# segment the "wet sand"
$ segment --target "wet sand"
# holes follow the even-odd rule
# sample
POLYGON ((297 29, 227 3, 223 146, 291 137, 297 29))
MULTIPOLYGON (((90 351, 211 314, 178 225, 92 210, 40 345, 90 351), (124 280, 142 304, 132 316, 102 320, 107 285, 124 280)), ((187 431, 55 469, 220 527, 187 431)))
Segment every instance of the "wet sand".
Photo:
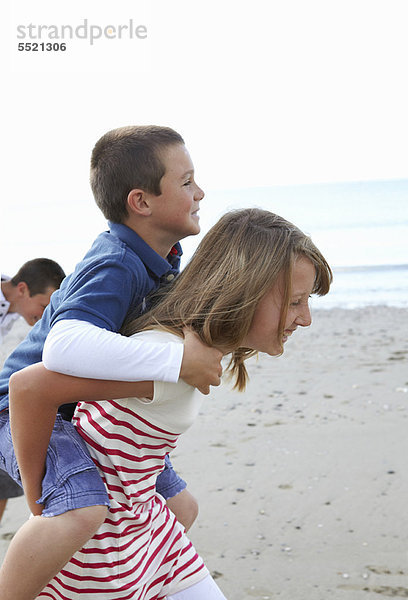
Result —
MULTIPOLYGON (((288 600, 359 599, 374 600, 381 597, 408 597, 408 537, 406 457, 408 453, 408 322, 406 309, 372 307, 363 309, 315 311, 313 327, 295 333, 285 346, 285 354, 277 359, 264 356, 248 362, 251 380, 244 395, 231 391, 227 383, 216 389, 205 400, 200 418, 182 438, 173 456, 173 463, 199 501, 200 514, 190 533, 190 537, 229 600, 265 600, 276 598, 288 600)), ((0 552, 3 557, 10 536, 27 515, 23 497, 9 502, 0 530, 0 552)))

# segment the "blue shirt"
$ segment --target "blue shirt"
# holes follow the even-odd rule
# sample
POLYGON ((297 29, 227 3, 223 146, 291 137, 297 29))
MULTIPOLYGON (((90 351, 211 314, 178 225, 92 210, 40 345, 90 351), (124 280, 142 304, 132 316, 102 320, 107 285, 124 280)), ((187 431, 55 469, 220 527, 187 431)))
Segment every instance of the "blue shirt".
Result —
POLYGON ((53 324, 62 319, 77 319, 89 322, 99 327, 115 332, 119 331, 128 313, 141 304, 148 293, 159 286, 170 275, 176 275, 180 267, 181 246, 177 243, 166 260, 160 256, 132 230, 123 224, 109 223, 110 230, 99 235, 88 252, 72 273, 64 279, 59 289, 52 294, 51 299, 41 318, 27 336, 7 359, 0 374, 0 411, 8 408, 8 384, 11 374, 27 366, 41 361, 44 342, 53 324))

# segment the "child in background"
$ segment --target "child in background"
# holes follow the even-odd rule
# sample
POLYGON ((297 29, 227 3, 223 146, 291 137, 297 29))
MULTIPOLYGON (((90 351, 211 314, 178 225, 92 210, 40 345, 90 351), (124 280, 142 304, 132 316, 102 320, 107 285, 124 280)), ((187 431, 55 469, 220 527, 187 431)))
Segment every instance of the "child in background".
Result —
MULTIPOLYGON (((35 365, 14 375, 11 382, 12 433, 21 473, 25 471, 29 456, 35 450, 29 430, 35 419, 35 411, 27 405, 26 388, 33 385, 34 401, 57 405, 62 401, 84 399, 78 406, 74 418, 76 428, 87 445, 108 490, 111 504, 108 516, 96 534, 70 561, 39 595, 38 599, 71 600, 77 597, 83 600, 220 600, 225 599, 189 540, 184 530, 155 489, 155 481, 164 466, 165 455, 175 447, 180 434, 190 426, 198 414, 203 398, 199 392, 181 380, 177 383, 142 382, 137 397, 126 397, 128 383, 112 383, 107 391, 104 383, 70 378, 45 370, 42 365, 35 365), (104 400, 112 392, 117 400, 104 400)), ((273 356, 282 354, 284 344, 297 328, 311 325, 308 297, 313 293, 324 295, 329 291, 332 275, 328 264, 311 240, 296 227, 277 215, 257 209, 243 209, 226 214, 205 236, 187 267, 163 297, 149 312, 127 325, 127 332, 142 340, 181 343, 186 326, 197 332, 203 341, 230 355, 228 370, 237 388, 243 391, 247 378, 244 360, 261 350, 273 356)))
MULTIPOLYGON (((50 300, 50 296, 60 285, 65 276, 63 269, 53 260, 45 258, 36 258, 25 263, 12 278, 2 274, 1 278, 0 301, 0 344, 13 325, 20 316, 24 318, 28 325, 33 326, 41 317, 50 300)), ((2 518, 9 498, 19 497, 23 494, 22 488, 4 471, 0 468, 0 523, 2 518)))
MULTIPOLYGON (((91 161, 91 185, 96 202, 109 222, 109 231, 102 233, 71 275, 67 276, 45 310, 42 318, 7 360, 0 375, 0 450, 0 460, 9 474, 18 480, 18 472, 10 437, 8 406, 8 382, 12 373, 44 359, 47 368, 77 376, 128 381, 153 380, 176 382, 179 377, 208 394, 210 384, 219 385, 221 372, 220 352, 205 346, 193 332, 187 333, 183 346, 173 341, 164 343, 130 339, 118 333, 130 309, 140 306, 148 293, 178 274, 181 251, 179 240, 199 232, 199 206, 204 194, 195 181, 193 164, 181 136, 170 128, 153 126, 120 128, 107 133, 94 146, 91 161)), ((56 410, 47 411, 34 401, 30 384, 27 389, 27 404, 34 409, 36 424, 41 423, 37 431, 36 452, 32 454, 29 469, 24 471, 23 481, 30 509, 37 517, 24 524, 10 544, 0 571, 0 596, 2 600, 25 600, 33 598, 94 533, 105 519, 109 500, 104 484, 82 441, 69 420, 60 419, 54 429, 56 410), (47 474, 42 486, 45 465, 47 474)), ((158 486, 182 522, 188 526, 196 516, 196 504, 183 482, 166 462, 166 469, 158 480, 158 486)), ((70 419, 70 408, 61 410, 70 419)))
POLYGON ((29 325, 33 326, 41 317, 50 300, 51 295, 60 285, 66 275, 58 263, 46 258, 36 258, 25 263, 12 278, 2 274, 1 279, 0 306, 0 341, 10 330, 17 317, 22 316, 29 325))

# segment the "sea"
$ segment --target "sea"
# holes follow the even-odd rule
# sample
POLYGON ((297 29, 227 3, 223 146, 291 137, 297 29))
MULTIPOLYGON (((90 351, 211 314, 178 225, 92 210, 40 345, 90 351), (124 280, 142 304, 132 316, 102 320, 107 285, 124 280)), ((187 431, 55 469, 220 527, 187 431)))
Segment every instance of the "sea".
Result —
POLYGON ((204 230, 227 210, 240 207, 255 206, 266 209, 281 215, 294 223, 310 236, 324 255, 333 269, 334 281, 328 296, 312 298, 312 307, 327 309, 338 307, 349 309, 374 305, 408 307, 408 179, 402 180, 331 183, 211 191, 203 201, 201 213, 204 230))
MULTIPOLYGON (((260 207, 281 215, 294 223, 310 236, 325 256, 334 271, 334 282, 330 292, 326 297, 312 299, 312 307, 319 308, 343 307, 348 309, 373 305, 408 307, 408 179, 395 180, 332 183, 228 189, 210 189, 205 185, 206 195, 201 204, 200 215, 202 234, 183 240, 183 267, 191 256, 201 236, 228 210, 246 207, 260 207)), ((2 272, 11 276, 24 261, 37 256, 45 256, 58 261, 68 274, 87 250, 97 233, 107 228, 89 192, 86 198, 77 195, 67 203, 53 198, 24 201, 24 219, 21 218, 21 203, 6 203, 2 231, 2 272)))

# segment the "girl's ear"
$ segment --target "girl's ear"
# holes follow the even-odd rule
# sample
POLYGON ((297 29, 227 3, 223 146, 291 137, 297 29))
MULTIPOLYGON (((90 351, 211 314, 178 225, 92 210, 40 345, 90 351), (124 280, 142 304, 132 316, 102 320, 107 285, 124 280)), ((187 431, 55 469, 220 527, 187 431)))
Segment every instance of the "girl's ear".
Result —
POLYGON ((127 199, 127 204, 129 212, 136 215, 145 216, 150 216, 151 212, 151 209, 149 201, 149 195, 144 191, 140 189, 134 189, 129 192, 127 199))

